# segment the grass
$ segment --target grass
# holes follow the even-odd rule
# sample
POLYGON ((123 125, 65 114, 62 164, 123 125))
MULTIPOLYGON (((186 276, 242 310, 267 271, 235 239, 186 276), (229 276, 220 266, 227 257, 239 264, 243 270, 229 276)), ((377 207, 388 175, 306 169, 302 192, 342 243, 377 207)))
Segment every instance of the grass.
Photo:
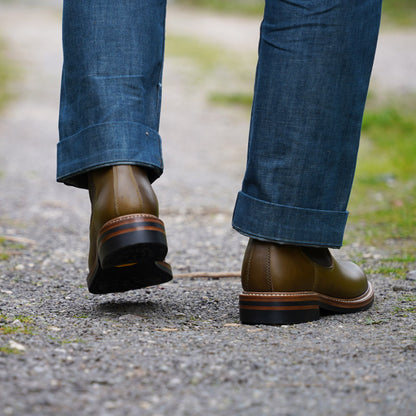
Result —
POLYGON ((8 240, 6 237, 1 237, 0 235, 0 261, 5 261, 9 260, 11 256, 16 254, 21 250, 25 249, 25 245, 8 240))
POLYGON ((404 256, 394 256, 387 259, 387 260, 401 263, 414 262, 416 262, 416 256, 412 254, 404 254, 404 256))
POLYGON ((405 316, 408 316, 408 313, 416 313, 416 308, 415 304, 416 300, 416 295, 408 295, 398 300, 401 302, 401 305, 395 307, 393 313, 396 314, 405 314, 405 316))
POLYGON ((17 319, 24 324, 29 324, 33 323, 33 318, 28 316, 21 315, 17 315, 16 318, 17 319))
MULTIPOLYGON (((245 15, 262 15, 264 7, 264 0, 186 0, 177 0, 178 3, 189 6, 198 7, 224 13, 234 13, 245 15)), ((413 0, 383 0, 383 18, 387 23, 402 26, 410 27, 416 25, 416 2, 413 0)))
POLYGON ((371 318, 367 318, 366 322, 365 320, 365 325, 377 325, 387 323, 388 321, 387 319, 383 319, 375 320, 371 318))
POLYGON ((387 265, 387 264, 384 258, 383 261, 383 265, 373 270, 371 270, 371 273, 374 274, 386 276, 391 277, 398 279, 403 279, 407 276, 408 268, 405 266, 400 266, 398 267, 394 265, 387 265))
POLYGON ((383 0, 383 14, 387 21, 397 25, 410 27, 416 25, 416 2, 413 0, 383 0))
POLYGON ((22 354, 22 351, 19 350, 14 348, 8 347, 0 347, 0 353, 7 354, 7 355, 11 354, 15 354, 17 355, 22 354))
POLYGON ((252 104, 252 94, 248 93, 240 92, 232 92, 228 93, 220 92, 214 92, 210 94, 209 99, 212 103, 221 105, 225 105, 240 106, 250 109, 252 104))
POLYGON ((217 66, 219 62, 223 62, 223 51, 219 47, 192 37, 167 35, 166 40, 166 55, 184 58, 191 60, 197 67, 198 71, 202 71, 205 73, 212 70, 217 66))
MULTIPOLYGON (((365 241, 375 244, 389 240, 406 239, 412 240, 416 230, 416 121, 413 114, 414 110, 410 111, 400 107, 400 103, 384 107, 367 110, 364 115, 361 147, 359 155, 355 182, 350 203, 351 216, 350 221, 357 226, 365 237, 365 241)), ((408 260, 415 262, 414 256, 409 255, 408 260)), ((416 106, 416 99, 414 99, 413 110, 416 106)))
POLYGON ((204 90, 208 101, 216 105, 237 106, 250 109, 252 98, 256 60, 256 53, 244 53, 233 51, 215 44, 192 37, 169 35, 166 39, 166 55, 183 61, 182 69, 190 83, 198 84, 198 91, 204 90))
POLYGON ((15 74, 15 70, 16 70, 10 62, 6 57, 5 49, 6 49, 4 42, 0 38, 0 111, 4 106, 12 97, 12 95, 10 91, 9 86, 10 81, 14 78, 15 74))
MULTIPOLYGON (((33 318, 24 316, 20 314, 13 319, 19 321, 24 325, 20 326, 14 325, 10 325, 6 323, 0 323, 0 335, 20 334, 33 335, 33 326, 31 325, 33 322, 33 318)), ((11 318, 4 315, 0 314, 0 321, 11 321, 11 318)))
POLYGON ((7 335, 19 333, 29 334, 30 333, 28 330, 17 327, 6 325, 4 325, 0 327, 0 334, 5 335, 7 335))
POLYGON ((196 72, 198 80, 205 77, 210 77, 221 74, 221 77, 217 76, 219 78, 228 76, 245 82, 252 79, 255 66, 256 54, 247 53, 243 54, 231 51, 218 45, 193 37, 173 35, 166 36, 166 55, 187 60, 191 64, 190 71, 196 72))
MULTIPOLYGON (((368 274, 375 274, 398 279, 406 279, 409 271, 416 268, 416 258, 414 255, 414 250, 412 241, 409 241, 409 244, 400 244, 394 246, 394 250, 398 250, 400 254, 396 254, 382 258, 380 258, 381 261, 374 262, 372 265, 367 263, 364 259, 357 262, 363 266, 368 274)), ((382 245, 386 243, 383 239, 378 241, 374 241, 375 245, 382 245)), ((387 245, 390 245, 391 240, 387 240, 387 245)))
POLYGON ((11 346, 0 346, 0 354, 21 354, 24 352, 19 348, 14 348, 13 341, 10 340, 10 335, 27 335, 32 336, 34 333, 33 321, 34 321, 33 317, 21 315, 11 317, 0 313, 0 341, 3 341, 9 339, 11 346), (15 320, 20 321, 21 325, 12 324, 15 320))
POLYGON ((86 343, 87 341, 80 338, 66 339, 68 338, 59 338, 51 336, 49 336, 49 339, 59 345, 66 345, 76 343, 86 343))

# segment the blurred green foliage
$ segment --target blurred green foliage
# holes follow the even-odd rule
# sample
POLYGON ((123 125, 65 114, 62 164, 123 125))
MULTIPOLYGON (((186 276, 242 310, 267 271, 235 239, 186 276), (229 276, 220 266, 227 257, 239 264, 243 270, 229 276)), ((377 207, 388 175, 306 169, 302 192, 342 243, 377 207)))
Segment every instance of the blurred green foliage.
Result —
POLYGON ((386 22, 392 23, 398 25, 411 27, 416 25, 416 0, 383 0, 383 17, 386 22))
POLYGON ((351 223, 356 225, 369 242, 373 244, 391 239, 413 239, 416 231, 416 120, 413 115, 416 107, 416 98, 413 96, 413 106, 400 105, 400 98, 397 103, 378 108, 368 109, 365 113, 363 123, 361 145, 358 160, 355 182, 350 203, 351 223))
POLYGON ((3 42, 0 41, 0 110, 10 96, 8 89, 8 82, 11 76, 11 70, 10 66, 5 58, 4 53, 4 47, 3 42))

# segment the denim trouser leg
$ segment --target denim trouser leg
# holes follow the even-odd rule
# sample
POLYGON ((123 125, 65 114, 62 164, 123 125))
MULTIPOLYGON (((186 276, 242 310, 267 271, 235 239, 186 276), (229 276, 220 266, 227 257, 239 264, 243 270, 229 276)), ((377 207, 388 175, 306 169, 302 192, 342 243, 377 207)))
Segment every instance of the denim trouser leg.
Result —
POLYGON ((237 198, 233 221, 234 228, 246 235, 260 239, 292 244, 341 247, 348 213, 346 209, 354 174, 363 112, 378 34, 381 0, 290 0, 266 0, 265 15, 262 23, 246 172, 241 191, 237 198))
POLYGON ((166 0, 64 0, 63 35, 64 56, 59 127, 58 159, 57 180, 76 186, 85 187, 85 172, 98 167, 127 163, 148 166, 152 181, 161 174, 163 167, 160 140, 158 132, 159 124, 162 66, 163 62, 166 0))

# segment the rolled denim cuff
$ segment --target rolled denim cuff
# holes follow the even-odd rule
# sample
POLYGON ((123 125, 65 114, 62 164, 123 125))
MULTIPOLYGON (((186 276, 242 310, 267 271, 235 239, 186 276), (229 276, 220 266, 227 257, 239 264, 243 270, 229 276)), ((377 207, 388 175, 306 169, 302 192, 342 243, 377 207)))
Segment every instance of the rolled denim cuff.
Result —
POLYGON ((86 187, 85 181, 81 179, 82 174, 94 169, 106 166, 124 164, 139 165, 148 167, 149 177, 152 182, 161 175, 163 170, 163 165, 160 136, 157 132, 142 124, 133 122, 111 122, 91 126, 74 135, 60 140, 57 145, 57 181, 82 188, 86 187))
POLYGON ((254 198, 240 191, 237 197, 233 218, 233 228, 242 234, 260 240, 297 245, 306 245, 338 248, 342 247, 343 236, 348 215, 348 211, 332 211, 309 209, 288 206, 271 203, 254 198))

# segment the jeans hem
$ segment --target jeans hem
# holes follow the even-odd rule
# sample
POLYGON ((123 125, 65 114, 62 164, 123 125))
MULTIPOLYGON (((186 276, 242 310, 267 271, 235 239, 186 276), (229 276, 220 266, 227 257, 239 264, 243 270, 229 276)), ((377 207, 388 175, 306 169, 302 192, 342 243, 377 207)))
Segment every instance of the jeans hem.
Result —
POLYGON ((242 234, 250 237, 273 242, 297 245, 305 245, 334 248, 342 247, 343 236, 348 215, 348 211, 336 211, 309 209, 295 207, 271 203, 250 196, 240 191, 235 206, 232 225, 234 229, 242 234))
POLYGON ((163 164, 161 148, 161 141, 159 133, 142 124, 133 122, 111 122, 91 126, 74 135, 61 139, 57 145, 57 181, 70 185, 85 188, 86 184, 83 177, 86 172, 102 167, 123 164, 127 164, 144 166, 148 168, 149 178, 153 183, 163 172, 163 164))

